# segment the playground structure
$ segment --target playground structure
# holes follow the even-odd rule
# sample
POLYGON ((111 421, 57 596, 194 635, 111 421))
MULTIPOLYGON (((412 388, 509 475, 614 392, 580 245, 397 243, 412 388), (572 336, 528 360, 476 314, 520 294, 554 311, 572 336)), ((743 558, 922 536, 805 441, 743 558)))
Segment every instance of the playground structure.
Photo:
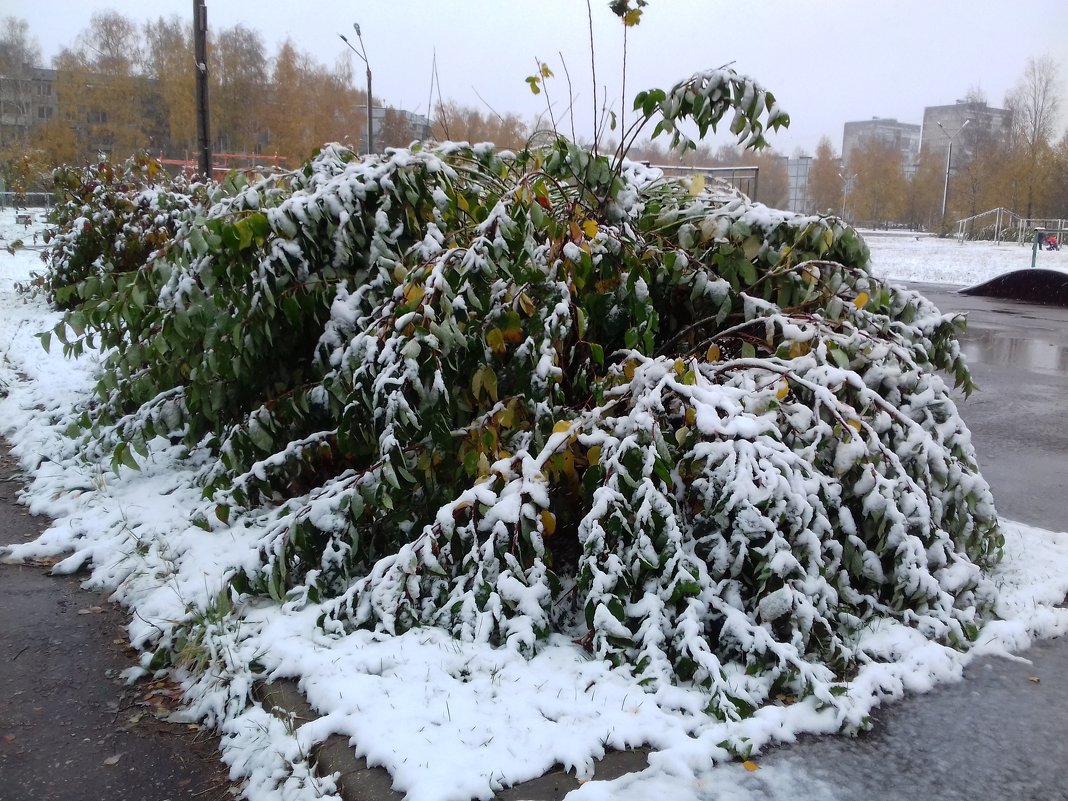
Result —
POLYGON ((998 244, 1003 241, 1029 245, 1033 243, 1035 231, 1044 231, 1043 240, 1051 236, 1061 248, 1068 240, 1068 219, 1048 219, 1026 218, 1008 209, 998 208, 958 220, 956 238, 961 244, 966 240, 991 240, 998 244))

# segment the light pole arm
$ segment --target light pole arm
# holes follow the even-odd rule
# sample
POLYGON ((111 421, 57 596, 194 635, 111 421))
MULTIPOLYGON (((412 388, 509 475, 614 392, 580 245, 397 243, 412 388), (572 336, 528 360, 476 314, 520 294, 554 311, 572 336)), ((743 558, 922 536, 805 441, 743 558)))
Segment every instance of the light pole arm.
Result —
POLYGON ((374 153, 372 101, 372 73, 362 40, 362 36, 358 24, 353 24, 360 44, 360 50, 356 49, 345 35, 340 33, 338 35, 345 43, 365 64, 367 88, 366 93, 367 152, 368 155, 374 153))

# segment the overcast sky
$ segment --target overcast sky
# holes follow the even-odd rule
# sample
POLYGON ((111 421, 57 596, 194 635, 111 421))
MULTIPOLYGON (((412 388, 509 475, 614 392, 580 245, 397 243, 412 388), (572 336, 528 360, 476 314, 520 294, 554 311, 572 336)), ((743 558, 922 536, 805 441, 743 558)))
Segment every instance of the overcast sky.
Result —
MULTIPOLYGON (((843 122, 879 116, 920 124, 924 106, 952 103, 973 88, 981 89, 992 106, 1000 106, 1031 57, 1048 55, 1058 62, 1062 111, 1058 131, 1068 128, 1068 1, 1054 0, 651 0, 640 26, 629 31, 626 97, 648 87, 666 87, 698 70, 733 62, 734 68, 759 80, 792 116, 790 130, 772 136, 771 143, 780 153, 813 152, 820 137, 826 134, 840 151, 843 122)), ((364 65, 348 52, 337 34, 351 35, 353 22, 359 22, 373 72, 374 94, 392 105, 426 114, 435 50, 442 96, 483 108, 483 100, 499 112, 513 111, 530 118, 545 110, 544 95, 534 98, 523 79, 535 71, 535 58, 547 62, 556 74, 547 87, 559 119, 566 108, 568 91, 560 53, 567 65, 576 97, 575 123, 580 135, 590 130, 593 115, 586 3, 578 0, 207 0, 209 27, 219 29, 241 23, 260 31, 270 53, 287 37, 322 63, 333 64, 338 57, 352 57, 359 84, 364 65)), ((166 16, 191 17, 193 0, 0 0, 0 12, 27 19, 47 62, 87 27, 92 12, 110 8, 137 20, 166 16)), ((623 28, 604 0, 592 0, 598 84, 606 87, 609 101, 620 107, 623 28)))

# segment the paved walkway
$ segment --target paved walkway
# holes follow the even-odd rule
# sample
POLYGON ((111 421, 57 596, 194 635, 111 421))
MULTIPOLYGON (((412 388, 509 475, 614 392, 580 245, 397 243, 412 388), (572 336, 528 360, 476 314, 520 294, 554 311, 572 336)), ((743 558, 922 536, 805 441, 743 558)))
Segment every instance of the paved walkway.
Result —
MULTIPOLYGON (((141 683, 127 688, 117 675, 136 662, 126 647, 125 616, 102 596, 81 589, 78 577, 47 577, 47 566, 0 566, 0 799, 11 801, 213 801, 232 798, 226 769, 219 760, 215 741, 205 733, 189 726, 160 722, 172 705, 175 689, 164 683, 141 683)), ((15 502, 19 484, 6 445, 0 441, 0 542, 8 543, 33 538, 44 525, 15 502)))

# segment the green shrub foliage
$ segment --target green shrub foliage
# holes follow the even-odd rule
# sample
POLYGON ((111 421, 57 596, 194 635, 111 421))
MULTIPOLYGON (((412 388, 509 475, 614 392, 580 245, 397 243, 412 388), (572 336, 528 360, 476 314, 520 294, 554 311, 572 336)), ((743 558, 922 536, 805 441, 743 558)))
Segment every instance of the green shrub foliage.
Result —
MULTIPOLYGON (((838 219, 774 211, 722 187, 665 179, 659 172, 597 154, 562 139, 510 154, 487 145, 447 144, 364 159, 330 144, 297 173, 248 183, 236 176, 209 202, 182 204, 173 237, 140 266, 94 260, 93 275, 75 286, 79 303, 56 330, 73 352, 93 343, 105 353, 97 397, 81 418, 88 445, 131 467, 160 435, 213 453, 202 474, 209 505, 201 526, 251 525, 261 531, 259 570, 234 570, 233 588, 294 604, 320 604, 322 627, 339 636, 357 626, 397 632, 425 624, 530 653, 553 632, 564 632, 655 688, 680 680, 708 688, 708 711, 724 718, 742 717, 777 693, 812 694, 834 704, 834 684, 856 666, 855 634, 875 617, 894 617, 941 641, 965 645, 985 608, 982 570, 997 560, 1002 545, 990 496, 940 370, 972 388, 956 340, 963 320, 941 314, 920 295, 873 280, 864 241, 838 219)), ((741 141, 759 144, 764 128, 784 122, 771 94, 727 69, 638 97, 635 109, 671 134, 684 116, 713 129, 728 110, 741 141)), ((93 229, 69 225, 51 264, 63 272, 93 229)))
POLYGON ((155 251, 168 245, 182 219, 186 217, 195 204, 206 199, 204 188, 181 177, 170 177, 158 162, 141 153, 119 167, 105 159, 86 168, 61 167, 53 173, 53 188, 58 201, 50 220, 57 227, 46 230, 46 241, 50 246, 43 255, 49 267, 44 282, 50 297, 59 308, 70 309, 80 303, 79 286, 87 299, 94 299, 104 288, 97 282, 119 273, 128 273, 140 269, 155 251))

